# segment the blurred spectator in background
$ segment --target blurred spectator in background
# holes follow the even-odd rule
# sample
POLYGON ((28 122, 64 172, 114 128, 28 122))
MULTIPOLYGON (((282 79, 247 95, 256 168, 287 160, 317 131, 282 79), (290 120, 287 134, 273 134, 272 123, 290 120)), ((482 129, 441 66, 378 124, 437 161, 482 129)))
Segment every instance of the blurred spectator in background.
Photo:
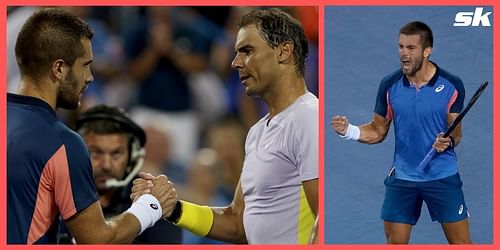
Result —
MULTIPOLYGON (((262 100, 250 97, 246 95, 240 81, 238 72, 228 67, 234 56, 234 45, 236 36, 238 29, 236 25, 243 15, 251 11, 254 7, 232 6, 224 27, 226 33, 222 36, 218 36, 216 41, 212 47, 210 57, 210 63, 213 70, 220 76, 224 83, 227 97, 227 104, 228 113, 240 117, 246 131, 262 116, 268 112, 267 108, 262 100)), ((318 15, 317 8, 309 6, 301 6, 299 7, 281 7, 283 9, 303 23, 306 36, 309 41, 309 55, 306 60, 306 66, 307 70, 305 78, 308 89, 318 97, 318 53, 317 49, 318 35, 318 15)))
MULTIPOLYGON (((97 15, 98 11, 108 9, 104 7, 102 8, 83 6, 62 6, 61 8, 80 17, 89 22, 96 35, 96 39, 92 47, 94 59, 92 66, 92 70, 94 77, 94 81, 88 87, 82 99, 82 104, 79 110, 85 110, 99 104, 104 104, 118 107, 122 107, 128 104, 134 89, 130 80, 124 70, 124 56, 122 44, 118 36, 112 33, 105 17, 97 15)), ((78 114, 77 110, 66 112, 58 112, 59 116, 66 120, 69 126, 74 127, 72 123, 78 114)))
MULTIPOLYGON (((141 168, 145 154, 144 147, 147 138, 144 130, 133 121, 120 109, 104 105, 98 105, 80 114, 76 121, 76 130, 83 138, 87 146, 90 155, 96 187, 99 195, 99 200, 105 217, 110 218, 122 213, 128 209, 132 203, 130 196, 132 183, 131 181, 141 168)), ((134 240, 133 244, 182 244, 182 231, 166 220, 160 220, 152 227, 147 229, 134 240)), ((59 236, 60 243, 72 243, 71 235, 64 227, 59 236)))
POLYGON ((8 49, 7 54, 7 92, 13 93, 17 90, 20 80, 20 75, 19 70, 17 66, 17 62, 14 49, 17 38, 17 36, 20 31, 22 26, 25 22, 39 7, 25 6, 21 7, 9 7, 8 9, 7 30, 6 35, 7 39, 6 43, 8 49))
POLYGON ((317 7, 305 6, 298 6, 296 7, 291 7, 292 11, 290 13, 298 19, 303 25, 305 34, 308 41, 309 53, 305 63, 308 70, 306 71, 305 76, 306 84, 309 91, 318 97, 318 73, 319 62, 318 51, 318 11, 317 7))
MULTIPOLYGON (((230 202, 232 198, 228 198, 220 191, 221 173, 221 169, 214 150, 207 148, 202 148, 194 155, 188 168, 187 180, 186 184, 178 188, 179 197, 187 201, 210 206, 224 206, 230 202)), ((186 230, 183 230, 183 244, 222 244, 223 242, 203 237, 198 236, 186 230)))
POLYGON ((262 100, 250 97, 245 93, 240 80, 238 72, 227 66, 230 64, 234 57, 234 47, 236 35, 238 31, 237 23, 241 20, 241 17, 252 9, 251 7, 232 7, 224 27, 226 33, 222 36, 219 36, 214 44, 213 44, 210 57, 210 62, 214 71, 220 76, 224 83, 227 99, 226 103, 228 112, 236 116, 239 116, 245 127, 246 131, 259 120, 261 116, 267 112, 267 108, 262 100))
MULTIPOLYGON (((318 177, 317 140, 318 98, 307 90, 304 77, 305 65, 309 42, 305 36, 301 23, 282 10, 276 9, 264 10, 258 9, 246 14, 242 18, 234 47, 235 57, 230 65, 239 72, 240 79, 247 95, 259 97, 264 100, 270 111, 252 126, 245 142, 246 153, 240 178, 233 200, 229 206, 210 207, 182 200, 177 201, 176 209, 169 221, 198 235, 229 242, 256 244, 279 242, 290 244, 306 244, 317 209, 317 181, 318 177), (297 120, 299 115, 306 119, 297 120)), ((143 173, 140 179, 134 180, 132 198, 150 190, 146 182, 154 176, 143 173)))
POLYGON ((244 146, 246 131, 242 124, 237 120, 233 118, 225 118, 211 125, 206 136, 206 145, 215 151, 218 163, 220 164, 221 178, 220 186, 227 199, 230 200, 234 197, 234 190, 236 189, 241 171, 245 155, 244 150, 244 146))
POLYGON ((158 124, 163 124, 171 133, 174 146, 174 157, 183 162, 187 162, 190 156, 194 153, 198 143, 199 121, 193 108, 193 97, 188 84, 189 74, 203 72, 207 67, 205 52, 207 51, 208 41, 197 36, 190 30, 174 24, 173 15, 174 8, 168 7, 150 7, 145 10, 142 21, 130 28, 124 39, 126 55, 129 61, 128 72, 138 85, 137 105, 131 111, 138 121, 149 120, 155 120, 158 124))
POLYGON ((94 75, 94 82, 89 87, 85 93, 82 110, 84 110, 99 104, 104 104, 121 107, 128 105, 132 93, 133 87, 132 83, 125 72, 125 57, 122 44, 118 35, 114 34, 111 30, 105 18, 97 16, 97 10, 102 10, 103 8, 90 7, 84 6, 65 6, 60 7, 88 21, 98 37, 93 44, 93 49, 94 61, 92 66, 92 70, 94 75))
POLYGON ((174 159, 173 154, 172 141, 169 132, 158 124, 154 123, 154 121, 150 121, 142 124, 148 138, 148 143, 146 143, 145 148, 148 153, 145 157, 142 171, 157 174, 155 175, 163 174, 167 175, 170 180, 175 183, 185 183, 186 179, 186 171, 185 167, 174 159))
MULTIPOLYGON (((119 7, 94 7, 78 6, 74 7, 63 7, 88 21, 95 31, 93 46, 94 61, 92 68, 94 79, 82 99, 81 112, 98 104, 122 107, 129 111, 133 119, 145 129, 149 141, 145 146, 148 153, 145 158, 144 169, 149 172, 166 174, 174 183, 193 190, 212 182, 212 177, 216 179, 216 197, 221 194, 230 200, 237 185, 244 157, 244 138, 250 127, 261 117, 268 112, 265 104, 258 98, 247 97, 237 72, 230 67, 234 54, 234 46, 240 17, 257 7, 229 6, 138 7, 133 6, 119 7), (202 146, 213 150, 216 162, 214 167, 193 167, 205 164, 196 163, 206 150, 198 151, 202 146), (206 180, 196 180, 203 173, 214 169, 215 173, 205 174, 206 180)), ((305 80, 308 89, 318 97, 318 11, 316 7, 301 6, 297 7, 280 7, 302 22, 309 45, 309 55, 306 59, 306 71, 305 80)), ((16 90, 19 77, 14 54, 14 43, 21 24, 39 7, 9 7, 7 22, 7 63, 8 91, 16 90)), ((208 187, 206 197, 202 201, 203 192, 194 191, 190 198, 203 204, 218 205, 219 198, 211 196, 208 187)), ((62 113, 58 110, 58 115, 71 127, 78 113, 62 113)), ((197 243, 188 237, 185 242, 197 243)))

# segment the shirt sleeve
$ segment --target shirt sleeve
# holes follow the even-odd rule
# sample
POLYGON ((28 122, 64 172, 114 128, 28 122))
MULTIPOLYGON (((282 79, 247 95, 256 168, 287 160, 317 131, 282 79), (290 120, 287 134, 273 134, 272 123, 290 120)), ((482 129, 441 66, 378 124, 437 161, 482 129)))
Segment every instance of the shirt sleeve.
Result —
POLYGON ((388 90, 390 86, 391 82, 386 76, 380 83, 378 88, 375 106, 374 112, 379 115, 386 118, 387 119, 392 119, 391 114, 390 108, 388 100, 388 90))
POLYGON ((64 144, 67 161, 67 171, 60 171, 63 172, 67 172, 67 174, 61 174, 57 175, 55 191, 56 197, 56 203, 60 208, 63 219, 67 219, 86 208, 95 202, 98 198, 89 155, 86 147, 82 139, 76 133, 68 135, 64 144), (62 187, 60 190, 58 186, 62 187))
POLYGON ((461 79, 459 78, 455 78, 457 79, 452 80, 452 83, 456 89, 457 95, 455 99, 451 105, 449 113, 459 113, 462 111, 464 104, 465 95, 465 91, 463 83, 461 79))
POLYGON ((296 119, 295 134, 295 152, 297 159, 298 170, 300 175, 301 181, 305 181, 318 178, 319 161, 318 138, 319 138, 318 133, 319 128, 318 125, 318 107, 312 105, 305 110, 301 119, 296 119))

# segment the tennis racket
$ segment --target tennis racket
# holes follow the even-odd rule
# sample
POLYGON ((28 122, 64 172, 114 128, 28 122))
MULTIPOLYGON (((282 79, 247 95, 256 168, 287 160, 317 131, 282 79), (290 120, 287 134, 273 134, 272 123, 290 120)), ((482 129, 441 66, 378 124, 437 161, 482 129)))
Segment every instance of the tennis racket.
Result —
MULTIPOLYGON (((469 101, 466 107, 465 108, 457 117, 446 131, 443 136, 443 137, 447 137, 452 133, 455 128, 461 121, 483 92, 487 86, 488 85, 488 81, 484 81, 479 87, 469 101)), ((429 150, 429 151, 425 157, 419 164, 416 169, 418 173, 423 174, 426 172, 426 168, 437 152, 433 147, 429 150)))

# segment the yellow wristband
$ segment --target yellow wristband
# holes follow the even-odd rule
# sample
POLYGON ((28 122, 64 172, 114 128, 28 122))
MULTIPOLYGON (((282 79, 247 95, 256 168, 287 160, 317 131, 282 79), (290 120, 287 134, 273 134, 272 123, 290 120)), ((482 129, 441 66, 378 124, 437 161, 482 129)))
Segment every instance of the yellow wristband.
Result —
POLYGON ((199 236, 205 237, 210 231, 213 224, 214 216, 211 208, 207 206, 202 206, 191 203, 185 201, 181 201, 182 207, 182 212, 178 222, 174 224, 185 229, 199 236))

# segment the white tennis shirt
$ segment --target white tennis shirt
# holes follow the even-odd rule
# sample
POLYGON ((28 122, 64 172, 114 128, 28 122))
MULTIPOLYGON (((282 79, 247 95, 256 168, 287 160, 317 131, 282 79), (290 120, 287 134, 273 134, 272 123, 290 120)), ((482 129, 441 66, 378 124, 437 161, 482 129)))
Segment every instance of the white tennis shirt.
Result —
POLYGON ((306 244, 314 222, 314 217, 305 197, 301 182, 318 178, 318 98, 309 92, 300 97, 287 108, 269 120, 269 113, 265 116, 252 127, 247 136, 245 146, 245 157, 241 177, 241 183, 245 205, 244 214, 244 226, 248 244, 306 244))

